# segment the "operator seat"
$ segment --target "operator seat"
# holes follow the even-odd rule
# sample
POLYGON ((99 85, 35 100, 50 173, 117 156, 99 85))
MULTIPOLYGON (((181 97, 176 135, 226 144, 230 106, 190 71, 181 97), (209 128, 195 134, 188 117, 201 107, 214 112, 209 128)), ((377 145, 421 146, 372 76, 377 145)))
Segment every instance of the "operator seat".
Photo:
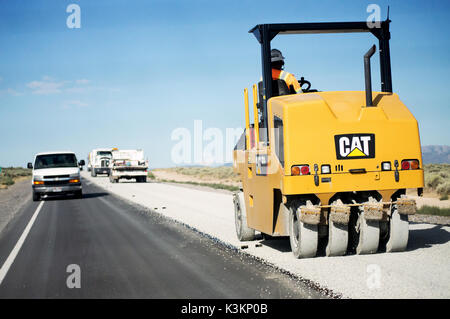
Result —
MULTIPOLYGON (((272 89, 273 97, 278 96, 293 94, 295 94, 295 89, 292 93, 293 87, 291 91, 285 81, 281 79, 275 79, 277 80, 272 80, 272 89)), ((263 93, 263 82, 261 81, 259 82, 258 83, 258 101, 257 105, 258 109, 262 109, 263 93)))
MULTIPOLYGON (((272 97, 292 94, 292 92, 289 88, 284 80, 280 79, 275 79, 277 80, 272 80, 272 97)), ((259 103, 260 101, 261 103, 263 96, 263 83, 261 80, 258 84, 259 103)))

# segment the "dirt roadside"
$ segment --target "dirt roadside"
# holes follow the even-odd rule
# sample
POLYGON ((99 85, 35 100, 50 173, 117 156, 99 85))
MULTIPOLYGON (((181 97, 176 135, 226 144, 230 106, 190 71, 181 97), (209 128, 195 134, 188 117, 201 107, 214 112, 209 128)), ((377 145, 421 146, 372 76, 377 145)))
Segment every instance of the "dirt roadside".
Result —
POLYGON ((14 184, 10 186, 6 189, 0 189, 0 233, 4 228, 9 222, 25 203, 31 200, 31 194, 30 177, 22 178, 16 180, 14 184))
POLYGON ((217 184, 222 184, 232 186, 238 186, 241 184, 231 179, 220 179, 209 176, 204 176, 203 178, 199 178, 198 176, 179 174, 175 172, 170 171, 161 169, 157 169, 151 171, 158 181, 159 180, 173 181, 182 182, 195 182, 217 184))

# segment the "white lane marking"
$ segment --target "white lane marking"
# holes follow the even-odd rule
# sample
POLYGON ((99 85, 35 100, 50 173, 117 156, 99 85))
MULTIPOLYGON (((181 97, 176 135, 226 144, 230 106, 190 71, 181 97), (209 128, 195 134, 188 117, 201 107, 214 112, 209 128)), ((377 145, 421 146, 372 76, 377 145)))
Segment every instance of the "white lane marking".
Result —
POLYGON ((13 249, 4 263, 0 269, 0 286, 9 269, 13 263, 23 244, 31 228, 41 209, 44 203, 44 201, 42 201, 38 206, 23 232, 13 249))

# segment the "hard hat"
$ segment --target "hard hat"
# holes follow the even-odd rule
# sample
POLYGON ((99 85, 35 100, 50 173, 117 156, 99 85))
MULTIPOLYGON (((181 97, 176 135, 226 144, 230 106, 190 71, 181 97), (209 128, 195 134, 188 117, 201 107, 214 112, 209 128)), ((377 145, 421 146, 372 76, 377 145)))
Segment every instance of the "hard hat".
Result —
POLYGON ((271 52, 271 62, 283 61, 284 59, 284 58, 280 50, 276 49, 272 49, 271 52))

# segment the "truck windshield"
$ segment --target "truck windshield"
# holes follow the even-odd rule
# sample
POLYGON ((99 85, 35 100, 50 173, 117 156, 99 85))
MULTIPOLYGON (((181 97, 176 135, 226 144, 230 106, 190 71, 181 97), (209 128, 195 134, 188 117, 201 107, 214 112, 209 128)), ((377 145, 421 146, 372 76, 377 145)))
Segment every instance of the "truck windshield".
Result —
POLYGON ((112 153, 108 151, 98 151, 97 154, 97 156, 99 156, 112 157, 112 153))
POLYGON ((37 169, 51 168, 68 167, 77 167, 77 160, 75 154, 49 154, 47 155, 40 155, 36 157, 35 165, 34 168, 37 169))

